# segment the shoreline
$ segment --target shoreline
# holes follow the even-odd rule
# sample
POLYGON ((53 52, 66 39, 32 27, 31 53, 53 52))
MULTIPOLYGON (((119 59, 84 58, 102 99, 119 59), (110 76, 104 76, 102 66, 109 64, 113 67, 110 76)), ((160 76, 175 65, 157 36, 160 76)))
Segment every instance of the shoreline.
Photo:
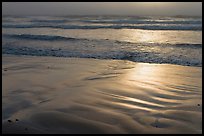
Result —
POLYGON ((187 67, 198 68, 202 68, 202 64, 201 67, 199 64, 198 66, 190 65, 174 64, 166 63, 162 63, 146 62, 137 62, 129 60, 121 59, 123 60, 119 59, 105 59, 91 58, 75 57, 71 57, 55 56, 39 56, 35 55, 37 56, 33 55, 23 55, 7 54, 2 54, 2 58, 5 57, 18 57, 33 58, 31 57, 36 58, 51 58, 56 59, 54 58, 58 59, 56 58, 67 59, 80 59, 84 60, 82 59, 88 60, 86 59, 91 60, 96 60, 97 62, 97 60, 101 61, 99 60, 104 61, 121 61, 133 63, 137 64, 138 63, 143 64, 158 65, 169 65, 176 66, 187 67))

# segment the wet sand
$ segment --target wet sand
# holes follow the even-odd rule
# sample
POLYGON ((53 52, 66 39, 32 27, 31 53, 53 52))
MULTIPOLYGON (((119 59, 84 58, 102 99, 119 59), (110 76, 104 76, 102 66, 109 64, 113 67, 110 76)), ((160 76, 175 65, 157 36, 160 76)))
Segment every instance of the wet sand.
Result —
POLYGON ((193 67, 163 64, 134 63, 134 62, 118 60, 103 60, 75 58, 39 57, 23 57, 3 55, 2 74, 2 115, 2 125, 3 133, 101 133, 195 133, 202 133, 202 67, 193 67))

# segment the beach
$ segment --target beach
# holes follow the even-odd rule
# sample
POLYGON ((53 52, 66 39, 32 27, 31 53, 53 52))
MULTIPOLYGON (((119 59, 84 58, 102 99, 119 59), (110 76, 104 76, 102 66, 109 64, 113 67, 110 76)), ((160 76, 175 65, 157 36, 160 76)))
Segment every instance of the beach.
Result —
POLYGON ((4 15, 2 18, 2 85, 2 126, 3 133, 26 134, 129 134, 202 134, 202 16, 142 15, 58 15, 31 15, 4 15))
POLYGON ((72 134, 85 133, 89 134, 94 133, 126 133, 130 134, 134 133, 169 134, 181 133, 184 134, 202 134, 202 67, 176 65, 172 64, 139 63, 126 60, 101 59, 60 57, 33 56, 13 55, 3 54, 2 63, 2 127, 3 133, 47 133, 51 134, 60 133, 74 133, 72 134))

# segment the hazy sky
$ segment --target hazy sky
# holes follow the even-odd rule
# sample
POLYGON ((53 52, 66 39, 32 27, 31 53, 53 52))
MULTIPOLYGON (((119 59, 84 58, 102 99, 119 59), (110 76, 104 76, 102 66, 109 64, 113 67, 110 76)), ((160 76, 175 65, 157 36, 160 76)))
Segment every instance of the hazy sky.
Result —
POLYGON ((3 2, 2 5, 2 14, 5 15, 60 15, 112 15, 191 15, 202 16, 202 3, 200 2, 3 2))

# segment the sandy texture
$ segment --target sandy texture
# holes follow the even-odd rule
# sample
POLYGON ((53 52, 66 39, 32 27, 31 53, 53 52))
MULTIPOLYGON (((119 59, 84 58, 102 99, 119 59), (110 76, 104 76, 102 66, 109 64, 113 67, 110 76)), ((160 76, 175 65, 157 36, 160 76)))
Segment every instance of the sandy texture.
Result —
POLYGON ((129 61, 109 60, 82 59, 74 58, 36 57, 31 57, 3 56, 2 75, 3 80, 2 84, 3 93, 2 91, 3 107, 2 111, 3 125, 3 133, 202 133, 202 71, 201 67, 190 67, 162 64, 133 63, 129 61))

